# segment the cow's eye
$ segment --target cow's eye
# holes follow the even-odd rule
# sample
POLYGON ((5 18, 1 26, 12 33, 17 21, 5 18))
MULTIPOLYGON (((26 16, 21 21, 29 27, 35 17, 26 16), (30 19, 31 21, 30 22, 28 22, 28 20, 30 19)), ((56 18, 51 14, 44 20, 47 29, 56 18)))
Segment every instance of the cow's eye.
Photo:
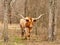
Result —
POLYGON ((28 22, 29 22, 29 20, 25 20, 28 22))
POLYGON ((33 20, 33 22, 36 22, 36 20, 33 20))

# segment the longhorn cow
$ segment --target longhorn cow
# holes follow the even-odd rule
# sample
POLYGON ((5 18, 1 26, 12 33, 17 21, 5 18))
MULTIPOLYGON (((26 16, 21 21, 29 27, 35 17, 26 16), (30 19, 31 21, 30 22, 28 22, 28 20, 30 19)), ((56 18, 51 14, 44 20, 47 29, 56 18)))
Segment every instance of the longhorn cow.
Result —
POLYGON ((34 24, 35 21, 36 23, 36 19, 37 20, 43 16, 45 14, 40 15, 39 17, 35 18, 27 17, 23 17, 23 15, 19 15, 23 18, 21 19, 20 20, 21 33, 21 36, 24 37, 26 38, 24 39, 28 39, 29 38, 30 40, 30 33, 32 30, 32 28, 34 24))

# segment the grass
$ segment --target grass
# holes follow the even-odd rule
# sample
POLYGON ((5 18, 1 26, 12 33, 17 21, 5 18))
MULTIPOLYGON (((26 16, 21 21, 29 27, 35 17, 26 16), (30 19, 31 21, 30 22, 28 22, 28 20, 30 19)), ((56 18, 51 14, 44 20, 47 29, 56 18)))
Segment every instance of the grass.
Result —
POLYGON ((22 41, 20 37, 15 36, 14 41, 17 42, 17 43, 22 41))
MULTIPOLYGON (((60 30, 59 32, 60 28, 59 30, 56 31, 58 31, 57 34, 57 39, 59 39, 52 42, 50 41, 45 41, 45 40, 47 36, 46 34, 47 30, 40 30, 39 35, 36 36, 35 33, 30 34, 32 35, 31 40, 21 40, 23 39, 19 36, 20 34, 19 30, 20 32, 19 25, 18 28, 17 25, 14 25, 14 26, 12 25, 10 26, 9 27, 8 33, 9 37, 8 45, 60 45, 60 40, 59 42, 60 38, 60 30), (13 27, 15 26, 16 26, 17 27, 13 27), (45 35, 46 35, 46 36, 45 37, 45 35)), ((4 45, 4 42, 2 41, 0 41, 0 45, 4 45)), ((1 33, 3 31, 1 30, 0 30, 1 33)), ((1 35, 0 34, 0 36, 1 36, 1 35)))
POLYGON ((0 45, 3 45, 3 42, 0 42, 0 45))

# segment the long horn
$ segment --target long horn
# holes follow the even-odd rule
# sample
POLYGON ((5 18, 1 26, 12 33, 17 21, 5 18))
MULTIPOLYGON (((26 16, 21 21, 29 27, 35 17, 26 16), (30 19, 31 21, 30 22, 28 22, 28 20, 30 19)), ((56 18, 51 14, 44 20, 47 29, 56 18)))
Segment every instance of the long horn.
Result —
POLYGON ((41 14, 39 17, 33 19, 39 20, 37 19, 39 19, 45 14, 41 14))
POLYGON ((19 15, 24 19, 26 19, 22 16, 24 15, 19 15))

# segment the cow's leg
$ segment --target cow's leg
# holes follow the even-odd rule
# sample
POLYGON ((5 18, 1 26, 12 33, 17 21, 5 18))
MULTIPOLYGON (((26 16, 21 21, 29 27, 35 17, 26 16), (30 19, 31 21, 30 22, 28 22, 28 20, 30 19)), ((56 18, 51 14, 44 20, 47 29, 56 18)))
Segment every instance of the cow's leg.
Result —
POLYGON ((25 36, 24 35, 24 28, 21 26, 20 25, 21 29, 21 37, 25 36))
POLYGON ((22 38, 24 35, 24 30, 22 28, 21 33, 22 38))
POLYGON ((29 31, 25 30, 25 39, 27 39, 28 32, 29 31))
POLYGON ((21 37, 23 37, 23 29, 21 25, 20 24, 21 32, 21 37))
POLYGON ((28 37, 30 41, 30 29, 28 32, 28 37))
POLYGON ((30 41, 31 30, 32 31, 30 27, 28 32, 28 34, 29 32, 28 37, 30 41))
POLYGON ((21 29, 21 38, 24 39, 24 33, 25 33, 24 29, 21 29))
POLYGON ((28 28, 25 28, 25 39, 29 39, 28 38, 29 33, 28 28))
POLYGON ((26 30, 25 35, 25 39, 29 39, 30 41, 30 30, 26 30))

